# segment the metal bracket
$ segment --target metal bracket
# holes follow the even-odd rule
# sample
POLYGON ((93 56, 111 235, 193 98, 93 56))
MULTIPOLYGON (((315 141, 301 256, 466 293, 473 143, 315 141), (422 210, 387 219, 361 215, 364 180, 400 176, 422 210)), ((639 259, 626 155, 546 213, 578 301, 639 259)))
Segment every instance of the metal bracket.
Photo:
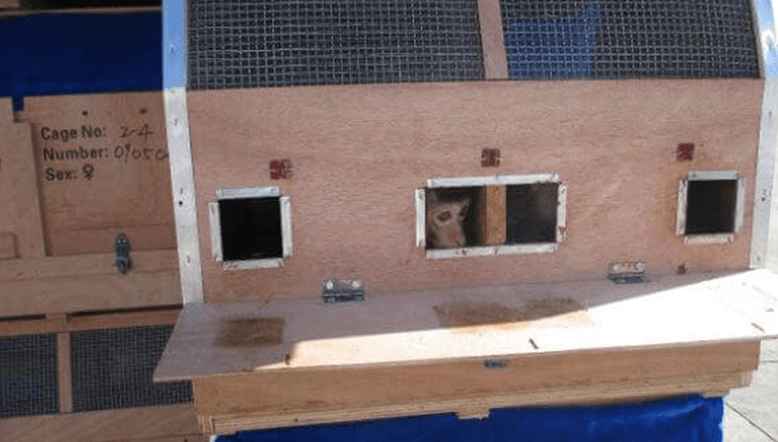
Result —
POLYGON ((496 370, 497 369, 503 369, 508 367, 509 363, 508 359, 498 359, 494 358, 492 359, 488 359, 484 361, 484 366, 488 369, 496 370))
POLYGON ((131 266, 131 262, 129 254, 129 242, 127 236, 123 233, 119 233, 116 238, 115 243, 115 264, 118 270, 121 274, 126 275, 131 266))
POLYGON ((327 279, 322 282, 322 294, 325 304, 353 301, 363 301, 365 295, 363 282, 357 279, 347 280, 327 279))
POLYGON ((641 283, 645 282, 645 263, 641 261, 639 262, 631 262, 611 263, 609 266, 609 273, 608 278, 618 284, 622 284, 641 283))

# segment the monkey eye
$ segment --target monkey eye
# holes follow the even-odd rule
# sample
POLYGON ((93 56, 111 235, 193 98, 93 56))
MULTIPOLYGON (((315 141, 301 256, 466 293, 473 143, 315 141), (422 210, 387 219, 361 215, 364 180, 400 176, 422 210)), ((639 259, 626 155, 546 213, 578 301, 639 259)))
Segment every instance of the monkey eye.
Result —
POLYGON ((467 206, 460 211, 460 212, 458 216, 460 220, 461 220, 465 219, 467 215, 468 210, 467 206))
POLYGON ((440 213, 437 217, 438 222, 442 222, 440 223, 446 222, 450 220, 452 216, 450 211, 447 211, 440 213))

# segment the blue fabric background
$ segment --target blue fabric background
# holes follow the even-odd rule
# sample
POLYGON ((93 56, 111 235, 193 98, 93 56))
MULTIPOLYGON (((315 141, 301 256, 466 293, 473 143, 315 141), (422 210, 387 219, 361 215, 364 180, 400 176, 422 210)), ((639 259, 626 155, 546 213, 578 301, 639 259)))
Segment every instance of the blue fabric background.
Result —
POLYGON ((0 26, 0 96, 12 96, 17 110, 23 106, 22 97, 46 95, 151 90, 162 90, 162 25, 160 12, 131 14, 46 14, 1 18, 0 26))
POLYGON ((533 442, 721 442, 723 437, 720 425, 723 418, 723 400, 719 398, 705 399, 695 396, 643 404, 591 407, 524 408, 495 410, 487 420, 459 420, 455 415, 444 415, 384 420, 355 423, 258 431, 247 431, 217 438, 217 442, 432 442, 500 442, 504 441, 533 442))
POLYGON ((569 19, 544 21, 517 21, 512 23, 505 37, 506 49, 508 55, 510 78, 577 78, 590 76, 592 57, 596 49, 595 39, 600 17, 600 6, 595 3, 587 3, 582 9, 579 17, 569 19))

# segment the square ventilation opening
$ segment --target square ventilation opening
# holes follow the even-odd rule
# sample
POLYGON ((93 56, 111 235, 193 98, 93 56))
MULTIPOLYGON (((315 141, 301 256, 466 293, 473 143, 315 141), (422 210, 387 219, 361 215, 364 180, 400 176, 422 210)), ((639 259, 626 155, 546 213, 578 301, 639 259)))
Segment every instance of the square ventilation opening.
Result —
POLYGON ((240 189, 221 189, 217 192, 218 202, 209 204, 213 255, 215 260, 223 262, 224 268, 228 270, 237 269, 266 268, 282 267, 284 257, 291 256, 290 198, 278 196, 278 188, 242 188, 240 189))
POLYGON ((732 242, 742 223, 745 192, 745 186, 744 179, 735 172, 692 172, 687 179, 680 182, 679 191, 677 234, 684 237, 686 243, 711 243, 732 242))
POLYGON ((559 183, 557 173, 533 175, 429 179, 427 188, 417 190, 417 245, 425 249, 428 258, 434 259, 473 256, 489 256, 513 254, 555 252, 559 243, 565 239, 565 215, 566 187, 559 183))

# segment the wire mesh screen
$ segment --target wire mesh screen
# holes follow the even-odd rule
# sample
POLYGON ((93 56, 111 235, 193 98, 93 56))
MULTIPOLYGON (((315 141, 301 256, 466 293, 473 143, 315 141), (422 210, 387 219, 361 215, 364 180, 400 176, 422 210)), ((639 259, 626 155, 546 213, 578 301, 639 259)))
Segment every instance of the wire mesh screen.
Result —
POLYGON ((172 326, 152 326, 71 333, 71 353, 73 384, 73 411, 88 411, 191 402, 191 384, 187 382, 179 382, 155 384, 152 380, 153 371, 172 331, 172 326))
POLYGON ((476 0, 190 0, 189 5, 189 89, 233 88, 263 86, 473 80, 485 78, 476 0))
POLYGON ((758 77, 758 61, 750 0, 600 0, 596 2, 581 0, 501 0, 501 6, 510 78, 561 78, 582 77, 605 78, 656 77, 702 78, 711 77, 758 77))
POLYGON ((0 418, 58 413, 57 343, 56 336, 52 334, 29 335, 0 338, 0 418))

